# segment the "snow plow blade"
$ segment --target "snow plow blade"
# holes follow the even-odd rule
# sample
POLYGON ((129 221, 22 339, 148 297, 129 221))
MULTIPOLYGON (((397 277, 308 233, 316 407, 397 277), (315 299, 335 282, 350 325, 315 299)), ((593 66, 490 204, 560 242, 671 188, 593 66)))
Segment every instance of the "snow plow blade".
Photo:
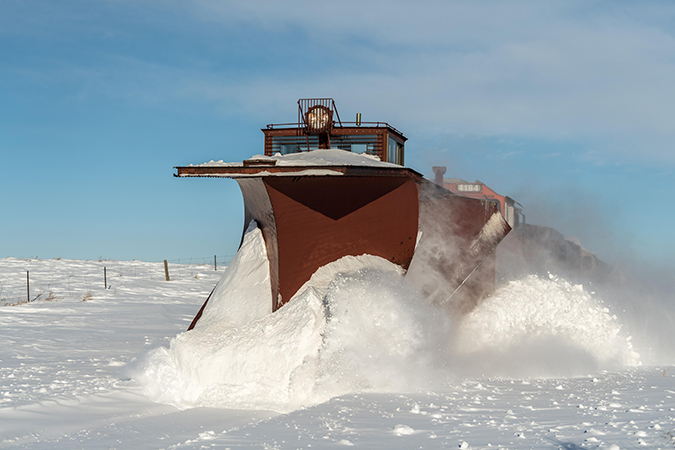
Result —
MULTIPOLYGON (((179 177, 210 176, 236 178, 244 197, 245 227, 254 219, 262 230, 270 266, 273 311, 283 306, 319 268, 344 256, 377 255, 408 270, 407 275, 432 302, 444 305, 451 314, 467 312, 493 290, 495 273, 493 251, 510 229, 499 213, 496 202, 462 197, 432 183, 413 170, 402 166, 388 165, 358 166, 312 165, 308 176, 307 165, 277 167, 258 163, 254 166, 199 166, 177 167, 179 177)), ((341 157, 342 150, 325 150, 321 158, 341 157)), ((198 322, 196 317, 190 328, 198 322)))

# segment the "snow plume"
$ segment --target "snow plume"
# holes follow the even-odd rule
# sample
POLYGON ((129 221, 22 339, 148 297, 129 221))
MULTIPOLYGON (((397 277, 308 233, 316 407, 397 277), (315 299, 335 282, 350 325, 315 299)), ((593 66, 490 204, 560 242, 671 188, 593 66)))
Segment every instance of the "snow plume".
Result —
POLYGON ((321 334, 325 325, 321 300, 309 289, 275 314, 271 314, 240 327, 233 328, 213 326, 204 327, 180 334, 172 340, 170 348, 160 347, 151 351, 136 363, 136 378, 143 384, 145 394, 154 401, 172 404, 180 408, 199 406, 226 407, 249 409, 291 410, 304 404, 306 394, 297 390, 304 386, 302 378, 303 365, 311 364, 312 357, 316 355, 321 344, 321 334))
POLYGON ((196 327, 175 337, 168 348, 155 348, 127 367, 128 374, 140 382, 151 399, 180 407, 211 406, 285 411, 327 400, 334 396, 357 391, 399 392, 418 389, 427 385, 419 374, 430 371, 441 341, 449 335, 449 320, 432 309, 405 280, 401 267, 375 256, 346 257, 320 268, 289 302, 273 314, 261 314, 244 323, 244 310, 262 311, 259 302, 271 302, 267 295, 258 298, 247 296, 253 291, 244 289, 246 282, 255 285, 255 276, 265 278, 269 291, 269 279, 257 268, 265 248, 258 228, 250 228, 240 252, 258 255, 235 258, 223 277, 196 327), (232 277, 233 273, 241 274, 242 279, 232 277))
POLYGON ((607 369, 639 364, 639 355, 633 348, 630 337, 624 335, 615 315, 579 285, 574 285, 551 274, 547 279, 531 275, 504 286, 463 319, 453 341, 453 347, 465 371, 502 376, 548 376, 583 375, 602 369, 607 369))
POLYGON ((175 336, 169 347, 155 348, 128 366, 128 374, 140 382, 149 398, 183 408, 203 406, 287 411, 328 400, 334 396, 357 391, 406 392, 440 387, 463 374, 538 376, 584 375, 595 370, 639 363, 638 358, 613 315, 582 288, 553 277, 549 279, 532 276, 508 284, 466 316, 451 319, 443 308, 432 304, 420 294, 398 266, 374 255, 348 256, 320 268, 286 305, 274 313, 267 312, 269 281, 261 261, 266 260, 261 232, 252 226, 243 241, 241 257, 235 258, 223 277, 195 329, 175 336))
POLYGON ((643 363, 651 365, 665 364, 670 365, 675 364, 675 340, 672 335, 675 328, 675 268, 659 267, 649 261, 644 261, 637 258, 625 260, 616 265, 606 284, 598 289, 598 294, 611 300, 621 321, 634 338, 635 345, 639 348, 643 363))
POLYGON ((431 375, 437 372, 439 356, 449 336, 450 328, 449 318, 439 310, 429 305, 404 278, 393 270, 362 269, 354 273, 337 275, 324 296, 327 318, 324 341, 319 353, 319 368, 314 390, 317 398, 326 398, 348 392, 367 391, 404 392, 429 386, 439 379, 431 375))

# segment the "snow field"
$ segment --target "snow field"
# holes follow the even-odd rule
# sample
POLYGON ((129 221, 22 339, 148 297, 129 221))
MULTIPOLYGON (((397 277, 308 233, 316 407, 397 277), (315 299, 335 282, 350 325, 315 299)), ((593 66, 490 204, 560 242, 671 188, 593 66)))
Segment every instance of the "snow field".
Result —
POLYGON ((45 260, 21 260, 9 258, 0 260, 0 282, 2 286, 2 298, 16 300, 26 293, 26 270, 30 270, 33 303, 0 307, 0 338, 3 345, 0 355, 0 407, 14 407, 57 398, 67 399, 112 390, 123 384, 119 377, 120 368, 144 350, 167 342, 167 332, 174 334, 186 329, 197 305, 203 300, 222 273, 205 266, 169 266, 177 280, 169 282, 164 281, 163 264, 140 262, 45 260), (107 267, 109 289, 104 289, 103 266, 107 267), (55 300, 47 301, 38 294, 52 292, 55 300))
POLYGON ((633 368, 614 373, 604 372, 592 377, 515 380, 484 378, 468 380, 446 386, 443 390, 401 394, 367 393, 347 394, 318 405, 279 416, 236 430, 220 433, 216 430, 205 440, 183 444, 172 448, 206 448, 210 446, 229 448, 332 448, 352 447, 379 449, 410 448, 530 449, 535 448, 568 449, 671 448, 669 432, 675 428, 674 371, 671 367, 664 378, 661 368, 633 368))
POLYGON ((291 302, 273 315, 267 310, 268 274, 262 238, 254 227, 245 237, 244 246, 225 273, 209 267, 170 267, 174 281, 165 282, 162 263, 74 261, 0 260, 1 296, 21 298, 27 269, 37 293, 52 291, 56 300, 0 307, 0 425, 0 448, 329 448, 357 446, 368 448, 672 448, 671 436, 675 427, 675 369, 666 361, 659 367, 639 367, 641 348, 633 343, 610 305, 562 279, 529 277, 507 284, 466 318, 452 322, 445 313, 425 304, 397 267, 373 256, 348 257, 320 269, 291 302), (189 334, 184 331, 219 278, 219 283, 201 321, 189 334), (103 289, 102 266, 107 266, 110 289, 103 289))

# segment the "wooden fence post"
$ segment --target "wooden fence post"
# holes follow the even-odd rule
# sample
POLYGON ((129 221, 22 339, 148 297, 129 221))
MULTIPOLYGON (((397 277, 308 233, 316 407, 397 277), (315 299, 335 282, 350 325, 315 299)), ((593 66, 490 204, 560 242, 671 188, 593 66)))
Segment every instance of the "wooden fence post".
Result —
POLYGON ((104 289, 107 289, 107 275, 106 268, 104 265, 104 289))
POLYGON ((30 284, 29 275, 29 271, 27 271, 27 302, 30 302, 30 284))
POLYGON ((217 264, 216 255, 214 255, 214 271, 217 271, 217 264))
POLYGON ((164 260, 164 265, 165 275, 166 281, 170 281, 169 273, 168 269, 168 265, 167 260, 164 260))

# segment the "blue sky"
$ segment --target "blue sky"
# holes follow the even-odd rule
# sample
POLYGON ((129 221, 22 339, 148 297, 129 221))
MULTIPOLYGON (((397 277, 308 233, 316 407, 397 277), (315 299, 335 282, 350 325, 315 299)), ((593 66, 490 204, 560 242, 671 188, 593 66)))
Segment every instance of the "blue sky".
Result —
POLYGON ((529 222, 556 227, 612 263, 631 254, 669 265, 675 248, 675 200, 675 4, 670 2, 564 1, 464 2, 350 1, 336 2, 222 1, 0 1, 0 179, 0 256, 53 258, 174 260, 234 254, 239 243, 244 211, 236 183, 230 180, 172 178, 172 166, 216 160, 241 160, 262 151, 262 129, 267 123, 295 121, 297 98, 333 97, 343 119, 361 111, 364 120, 388 121, 408 136, 407 164, 431 178, 431 165, 447 165, 449 176, 481 181, 522 203, 529 222))

